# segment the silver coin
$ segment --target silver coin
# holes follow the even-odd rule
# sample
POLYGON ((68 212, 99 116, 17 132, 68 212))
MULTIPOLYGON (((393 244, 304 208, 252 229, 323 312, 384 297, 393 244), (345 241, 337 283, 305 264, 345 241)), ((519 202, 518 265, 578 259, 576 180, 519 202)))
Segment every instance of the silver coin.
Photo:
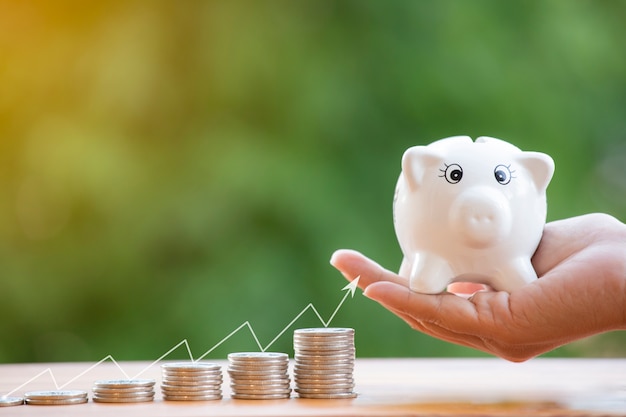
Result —
POLYGON ((222 383, 206 383, 191 385, 182 385, 166 383, 163 383, 160 385, 161 389, 166 391, 169 390, 181 389, 188 390, 196 390, 217 389, 221 389, 222 383))
POLYGON ((312 344, 294 343, 294 348, 296 352, 305 351, 335 352, 344 352, 355 351, 355 345, 337 344, 330 345, 328 344, 312 344))
POLYGON ((25 399, 27 405, 70 405, 87 403, 89 398, 76 398, 54 399, 25 399))
POLYGON ((297 393, 300 398, 316 399, 350 399, 355 398, 359 395, 354 392, 348 392, 344 393, 326 394, 301 393, 297 393))
POLYGON ((347 371, 343 371, 325 370, 325 372, 316 373, 298 372, 294 372, 294 378, 305 379, 339 379, 352 378, 354 373, 347 371))
POLYGON ((295 329, 294 334, 301 335, 305 335, 316 334, 314 335, 323 334, 354 334, 354 329, 350 328, 323 327, 325 328, 307 328, 295 329))
POLYGON ((280 381, 289 380, 289 376, 286 374, 277 375, 271 374, 266 375, 250 374, 234 374, 230 376, 231 381, 244 380, 251 380, 259 382, 260 381, 280 381))
POLYGON ((330 366, 326 366, 322 365, 318 366, 301 366, 301 365, 296 368, 295 366, 293 372, 295 376, 299 374, 304 375, 329 374, 333 373, 336 374, 352 374, 354 371, 354 365, 330 366))
POLYGON ((228 354, 228 359, 232 361, 284 361, 289 359, 289 355, 285 353, 275 352, 237 352, 228 354))
POLYGON ((197 377, 177 376, 167 375, 162 377, 162 381, 178 382, 183 383, 188 383, 208 381, 223 381, 223 375, 205 376, 201 377, 197 377))
POLYGON ((348 390, 352 391, 355 386, 354 382, 347 381, 343 382, 339 382, 331 384, 317 383, 312 383, 300 384, 295 388, 300 391, 333 391, 344 391, 348 390))
POLYGON ((280 369, 288 367, 289 363, 288 361, 275 362, 265 361, 246 361, 242 362, 230 362, 227 369, 243 369, 241 368, 250 369, 280 369))
POLYGON ((231 379, 252 379, 261 380, 268 379, 266 380, 275 379, 286 379, 290 376, 286 373, 276 374, 270 373, 266 374, 250 373, 231 373, 230 375, 231 379))
POLYGON ((280 382, 289 381, 290 377, 288 374, 270 375, 242 374, 236 375, 231 375, 231 382, 236 381, 247 381, 259 383, 268 382, 280 382))
POLYGON ((149 402, 154 400, 154 396, 127 397, 105 397, 95 396, 91 399, 95 402, 104 403, 130 403, 149 402))
POLYGON ((77 398, 86 398, 88 394, 86 391, 78 390, 59 390, 57 391, 33 391, 25 393, 25 399, 46 400, 72 399, 77 398))
POLYGON ((105 396, 123 395, 128 396, 154 395, 154 389, 150 388, 149 389, 141 390, 96 390, 93 391, 94 395, 105 396))
POLYGON ((140 392, 135 391, 131 392, 127 392, 105 393, 107 394, 99 393, 94 393, 94 396, 101 398, 126 398, 147 397, 156 395, 154 392, 140 392))
POLYGON ((234 362, 230 363, 227 369, 230 370, 235 369, 258 370, 269 370, 286 369, 290 363, 288 361, 277 363, 270 363, 261 361, 257 362, 250 361, 248 362, 234 362))
POLYGON ((122 393, 149 393, 154 392, 154 387, 150 386, 148 387, 144 386, 142 387, 136 387, 114 388, 92 387, 92 391, 95 393, 109 394, 122 393))
POLYGON ((164 397, 169 396, 207 396, 212 395, 210 396, 222 395, 222 391, 220 390, 193 391, 180 390, 182 391, 173 391, 163 392, 162 394, 164 397))
POLYGON ((296 352, 294 359, 298 362, 300 362, 309 358, 320 361, 335 361, 339 359, 355 359, 355 351, 331 351, 309 350, 301 350, 296 352))
POLYGON ((255 383, 250 384, 244 383, 245 384, 234 383, 230 385, 231 389, 240 390, 238 389, 243 389, 252 390, 250 389, 259 390, 284 389, 289 388, 291 385, 289 381, 285 382, 268 384, 253 384, 255 383))
POLYGON ((290 395, 292 390, 290 389, 278 389, 274 390, 261 390, 263 391, 255 390, 240 390, 232 391, 233 394, 238 395, 269 395, 273 396, 280 395, 290 395))
POLYGON ((282 377, 260 378, 254 378, 244 377, 231 379, 231 383, 255 384, 261 385, 274 384, 280 383, 281 384, 290 382, 290 378, 287 376, 280 376, 282 377))
POLYGON ((354 379, 348 379, 344 380, 330 380, 326 381, 322 380, 312 380, 304 381, 302 380, 294 382, 296 387, 301 389, 306 388, 326 388, 330 387, 333 388, 337 388, 341 387, 343 389, 348 386, 354 387, 355 383, 354 379))
POLYGON ((162 370, 170 372, 212 372, 221 370, 221 366, 217 364, 213 363, 205 362, 176 362, 174 363, 166 363, 161 365, 162 370))
POLYGON ((141 386, 144 387, 149 387, 154 386, 156 381, 152 379, 119 379, 115 380, 99 380, 94 382, 94 387, 111 388, 128 388, 141 386))
POLYGON ((162 374, 191 375, 195 375, 216 374, 220 374, 222 370, 220 367, 214 369, 210 368, 188 368, 180 367, 182 368, 166 367, 168 368, 162 367, 162 374))
POLYGON ((230 397, 234 399, 249 400, 271 400, 286 399, 290 398, 291 394, 290 393, 284 394, 240 394, 233 393, 230 397))
POLYGON ((348 347, 353 347, 355 346, 353 338, 313 338, 309 339, 303 338, 294 338, 293 343, 298 346, 315 346, 331 348, 348 347))
POLYGON ((233 370, 228 370, 228 373, 231 377, 236 376, 234 377, 243 376, 241 377, 250 376, 262 377, 269 376, 267 377, 274 376, 288 376, 288 369, 274 370, 245 370, 241 369, 233 370))
POLYGON ((0 397, 0 407, 8 407, 22 405, 24 404, 24 398, 22 397, 2 396, 4 397, 0 397))
POLYGON ((188 396, 213 395, 221 394, 223 390, 219 389, 210 389, 196 390, 178 389, 174 390, 172 389, 170 390, 162 391, 162 396, 171 395, 184 395, 188 396))
POLYGON ((312 335, 304 336, 295 334, 293 339, 294 343, 309 343, 324 344, 328 343, 333 344, 354 344, 354 335, 343 335, 339 336, 333 335, 312 335))
POLYGON ((346 366, 353 366, 356 359, 348 359, 344 358, 338 359, 329 359, 321 360, 318 358, 314 359, 312 358, 304 359, 302 358, 295 361, 295 365, 301 368, 316 368, 320 369, 324 366, 328 367, 333 366, 337 367, 346 366))
POLYGON ((223 375, 221 374, 216 374, 210 375, 212 374, 202 375, 192 375, 170 374, 162 374, 162 380, 167 379, 173 381, 195 381, 214 380, 219 380, 223 379, 223 375))
POLYGON ((223 398, 221 394, 210 394, 206 395, 197 395, 199 396, 191 395, 168 395, 163 397, 164 400, 169 401, 209 401, 220 400, 223 398))
POLYGON ((336 384, 351 382, 349 383, 355 382, 351 374, 350 376, 346 376, 338 377, 334 376, 324 377, 304 377, 300 376, 293 379, 298 385, 306 384, 329 384, 338 383, 336 384))
POLYGON ((356 351, 355 349, 347 349, 335 351, 328 351, 316 349, 300 349, 295 351, 294 358, 296 361, 299 358, 307 358, 307 357, 323 359, 330 358, 354 358, 356 351))
POLYGON ((321 351, 354 350, 356 346, 352 343, 338 342, 330 342, 326 341, 322 343, 303 341, 294 341, 294 349, 296 352, 300 350, 323 350, 321 351))
POLYGON ((163 396, 164 395, 210 395, 221 394, 221 389, 216 389, 194 390, 182 390, 178 389, 176 390, 170 390, 162 391, 163 396))

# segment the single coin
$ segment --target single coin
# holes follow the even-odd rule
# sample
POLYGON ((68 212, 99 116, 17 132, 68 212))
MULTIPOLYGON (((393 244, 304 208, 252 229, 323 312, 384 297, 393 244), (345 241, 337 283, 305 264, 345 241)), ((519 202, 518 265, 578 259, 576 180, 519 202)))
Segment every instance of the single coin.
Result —
POLYGON ((354 334, 354 329, 350 328, 343 328, 326 327, 322 328, 306 328, 296 329, 293 333, 299 335, 316 334, 354 334))
POLYGON ((217 364, 213 363, 205 362, 178 362, 174 363, 166 363, 161 365, 162 369, 169 372, 210 372, 217 371, 221 370, 221 366, 217 364))
POLYGON ((129 388, 141 386, 142 387, 150 387, 155 385, 156 381, 153 379, 119 379, 115 380, 99 380, 94 382, 94 387, 113 388, 129 388))
POLYGON ((77 398, 86 398, 88 394, 86 391, 78 390, 60 390, 58 391, 33 391, 25 393, 25 399, 46 400, 72 399, 77 398))
POLYGON ((355 398, 359 395, 353 391, 348 393, 325 394, 320 393, 316 394, 310 393, 298 393, 299 398, 318 399, 350 399, 355 398))
POLYGON ((122 388, 116 387, 93 387, 92 390, 95 393, 99 393, 106 394, 110 393, 127 392, 127 393, 134 392, 152 392, 154 388, 143 386, 139 386, 135 387, 126 387, 122 388))
POLYGON ((238 394, 234 393, 230 395, 232 399, 252 400, 269 400, 282 399, 286 399, 290 398, 290 394, 258 394, 260 395, 252 394, 238 394))
POLYGON ((8 407, 22 405, 24 404, 24 398, 22 397, 8 396, 3 396, 5 397, 0 397, 0 407, 8 407))
POLYGON ((128 392, 120 391, 118 392, 105 393, 99 392, 94 392, 94 396, 101 398, 127 398, 142 397, 153 396, 155 395, 154 391, 136 391, 128 392))
POLYGON ((209 381, 223 381, 223 376, 221 375, 197 377, 179 376, 167 375, 162 376, 162 381, 178 382, 185 383, 191 383, 209 381))
POLYGON ((176 390, 187 390, 191 391, 198 390, 211 390, 209 389, 217 390, 221 389, 221 383, 217 384, 208 383, 192 385, 181 385, 166 383, 161 383, 161 391, 176 390))
POLYGON ((173 395, 174 396, 198 396, 217 395, 221 395, 221 390, 171 390, 162 392, 163 396, 173 395))
POLYGON ((149 402, 154 400, 154 396, 130 397, 106 397, 94 396, 93 399, 94 402, 107 403, 130 403, 149 402))
POLYGON ((169 401, 209 401, 220 400, 223 398, 221 394, 210 394, 208 395, 168 395, 163 397, 164 400, 169 401))
POLYGON ((276 352, 234 352, 236 353, 231 353, 227 356, 229 360, 242 361, 249 361, 247 360, 257 361, 261 360, 268 361, 279 361, 288 360, 288 354, 284 353, 276 352))

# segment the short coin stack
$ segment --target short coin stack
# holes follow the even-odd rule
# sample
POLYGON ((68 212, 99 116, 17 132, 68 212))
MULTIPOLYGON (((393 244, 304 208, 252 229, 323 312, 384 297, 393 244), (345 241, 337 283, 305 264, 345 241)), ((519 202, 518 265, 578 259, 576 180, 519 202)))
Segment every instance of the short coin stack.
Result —
POLYGON ((218 400, 222 398, 221 386, 223 379, 220 365, 204 362, 179 362, 177 363, 169 363, 161 365, 162 371, 162 379, 161 388, 164 400, 177 401, 197 401, 218 400))
POLYGON ((120 379, 118 380, 103 380, 95 381, 93 388, 93 401, 103 403, 133 403, 154 401, 154 390, 155 380, 151 379, 120 379))
POLYGON ((31 405, 63 405, 80 404, 88 402, 88 394, 86 391, 78 390, 62 390, 60 391, 34 391, 25 393, 25 403, 31 405))
POLYGON ((290 380, 288 372, 289 358, 286 353, 268 352, 241 352, 228 354, 229 365, 228 370, 231 380, 232 398, 237 399, 262 400, 289 398, 291 393, 290 380))
POLYGON ((295 390, 301 398, 333 399, 344 398, 353 398, 358 395, 354 392, 354 381, 353 374, 355 358, 354 329, 344 328, 309 328, 294 330, 294 343, 295 359, 294 372, 295 390))

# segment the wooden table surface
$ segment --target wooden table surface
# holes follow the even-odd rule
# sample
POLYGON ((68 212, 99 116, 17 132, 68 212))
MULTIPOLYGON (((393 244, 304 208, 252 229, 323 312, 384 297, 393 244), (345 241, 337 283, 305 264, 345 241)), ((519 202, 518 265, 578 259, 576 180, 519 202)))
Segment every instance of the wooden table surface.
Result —
MULTIPOLYGON (((157 379, 156 396, 154 402, 131 404, 108 404, 89 402, 85 404, 62 406, 45 406, 27 405, 12 407, 0 407, 0 416, 126 416, 374 416, 426 415, 431 416, 471 416, 478 415, 507 416, 614 416, 626 416, 626 359, 535 359, 518 365, 497 359, 375 359, 357 358, 354 374, 358 398, 350 400, 317 400, 292 398, 284 400, 232 400, 230 394, 228 373, 224 372, 223 399, 216 401, 194 402, 174 402, 162 400, 159 387, 160 365, 147 362, 121 362, 120 367, 128 376, 143 372, 140 377, 157 379)), ((21 395, 32 390, 53 390, 59 385, 66 389, 82 389, 90 392, 95 380, 124 378, 122 371, 113 362, 103 362, 96 366, 88 363, 18 364, 0 365, 0 397, 14 391, 13 395, 21 395)), ((211 361, 221 364, 226 371, 227 361, 211 361)))

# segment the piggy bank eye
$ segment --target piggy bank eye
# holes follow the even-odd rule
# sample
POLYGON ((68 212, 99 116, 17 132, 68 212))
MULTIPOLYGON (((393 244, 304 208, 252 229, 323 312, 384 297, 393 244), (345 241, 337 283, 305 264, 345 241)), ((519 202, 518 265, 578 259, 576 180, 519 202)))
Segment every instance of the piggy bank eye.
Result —
POLYGON ((445 169, 439 169, 443 174, 439 176, 445 178, 448 183, 454 184, 458 183, 462 179, 463 173, 462 167, 457 164, 453 164, 449 165, 446 165, 445 169))
POLYGON ((497 182, 503 185, 507 184, 514 178, 512 174, 516 171, 510 171, 510 165, 508 166, 500 164, 495 167, 494 171, 494 175, 497 182))

